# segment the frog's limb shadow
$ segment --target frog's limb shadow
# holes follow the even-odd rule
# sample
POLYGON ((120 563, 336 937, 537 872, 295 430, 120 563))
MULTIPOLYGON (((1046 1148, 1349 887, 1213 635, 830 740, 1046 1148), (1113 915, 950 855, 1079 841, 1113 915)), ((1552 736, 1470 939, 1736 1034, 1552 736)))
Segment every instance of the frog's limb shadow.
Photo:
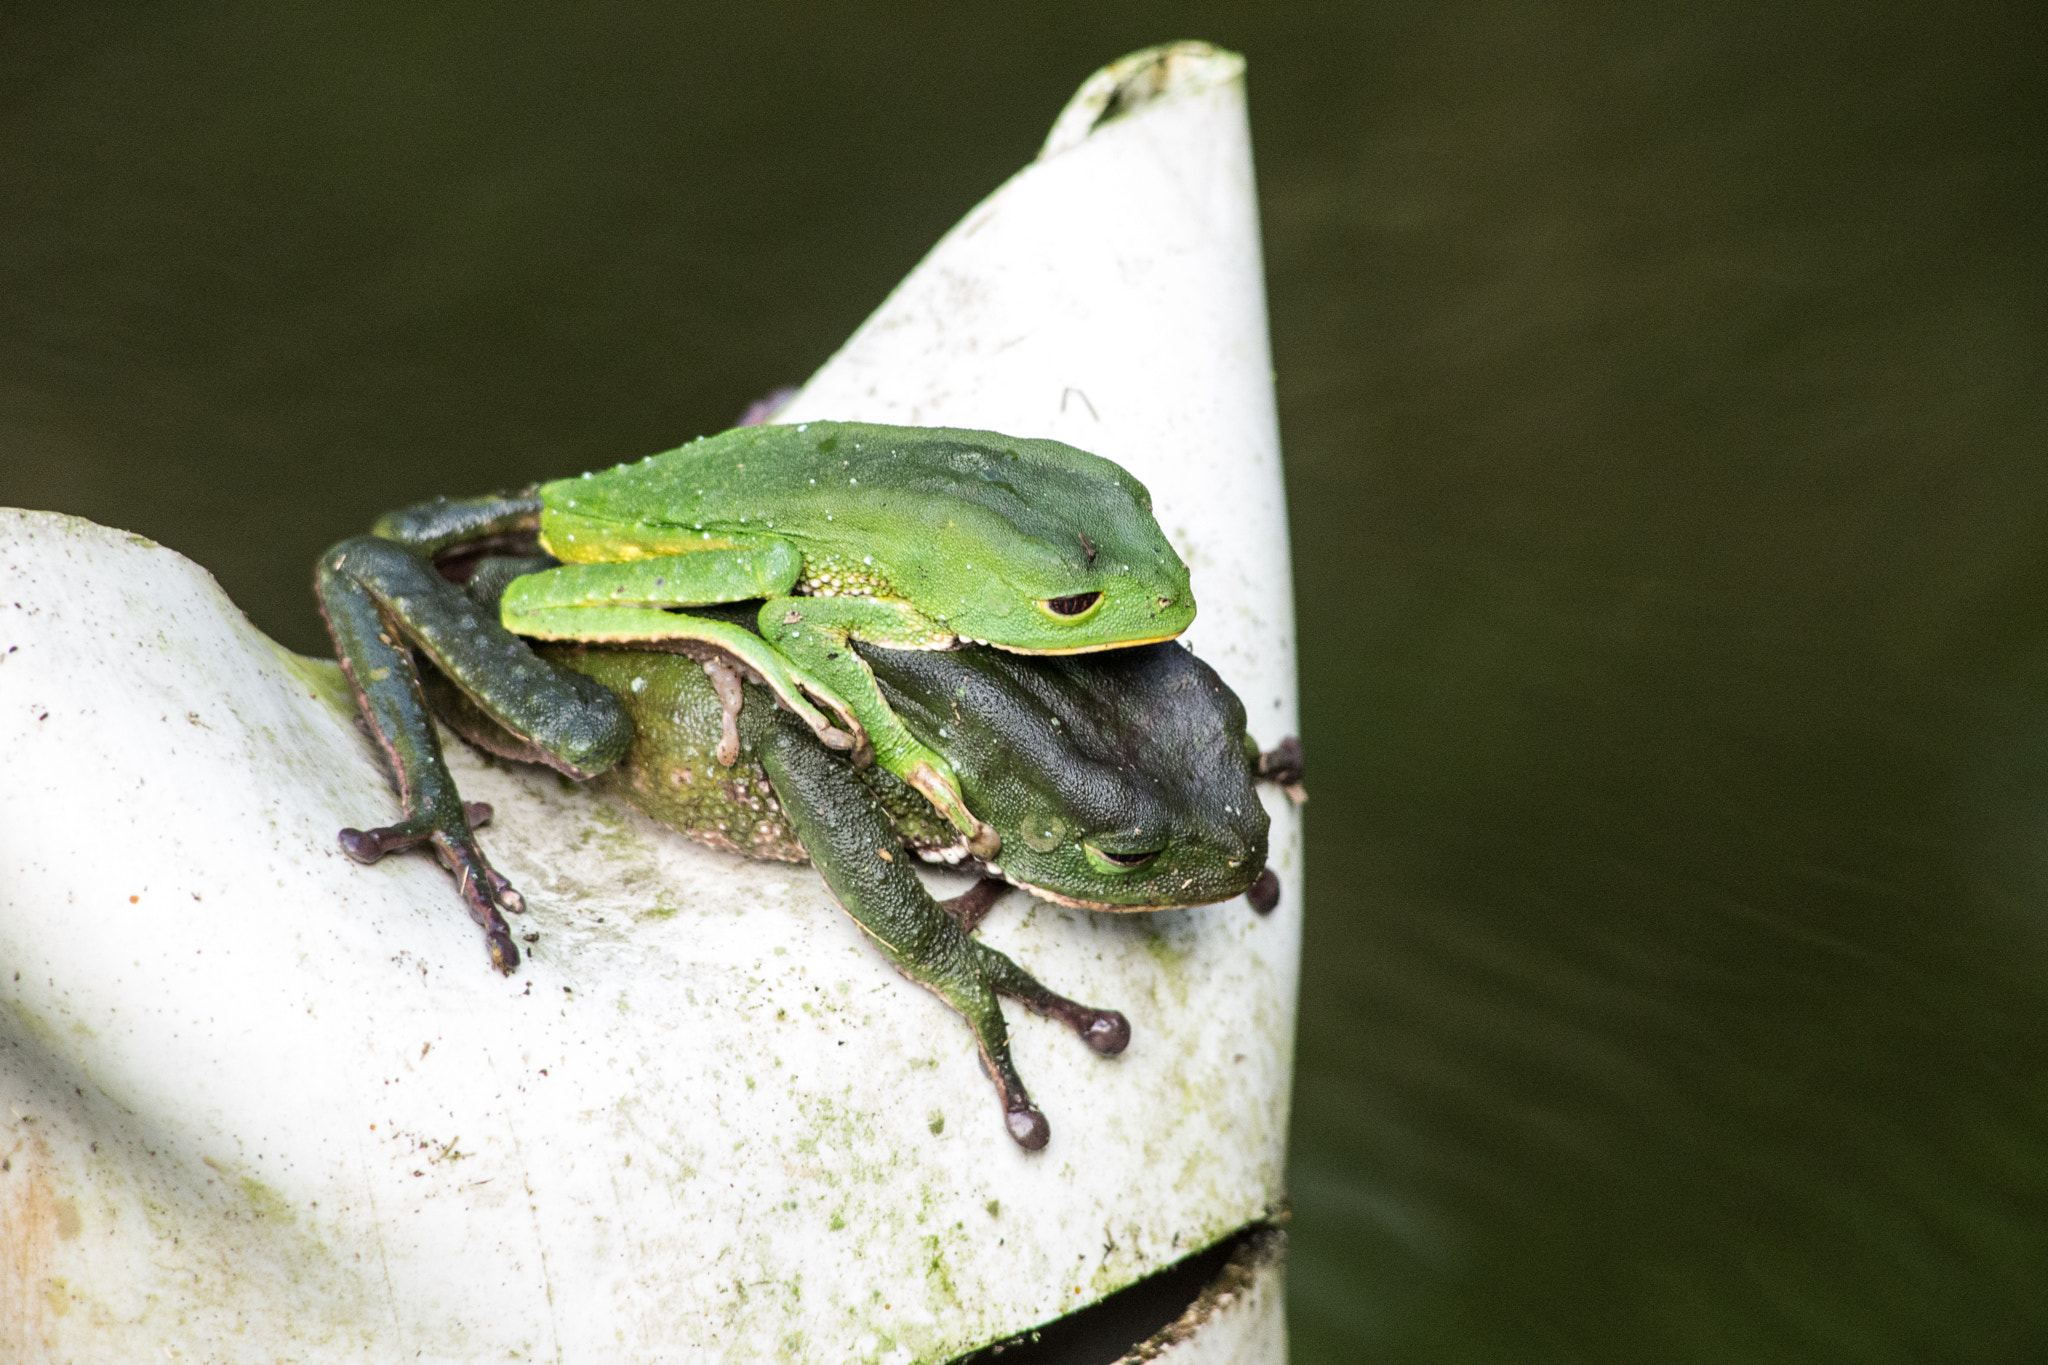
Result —
POLYGON ((773 707, 750 707, 759 753, 786 814, 836 899, 898 970, 936 994, 961 1015, 974 1033, 986 1070, 997 1088, 1009 1133, 1026 1150, 1039 1150, 1050 1140, 1050 1125, 1031 1099, 1012 1061, 999 998, 1007 996, 1042 1015, 1069 1025, 1095 1052, 1112 1056, 1127 1047, 1131 1028, 1121 1013, 1086 1006, 1051 992, 1005 955, 977 941, 925 890, 882 807, 849 766, 823 751, 773 707))
POLYGON ((349 539, 327 551, 316 570, 316 594, 339 660, 399 794, 402 818, 395 826, 339 832, 344 852, 364 863, 401 850, 430 846, 455 879, 470 916, 485 932, 493 965, 508 975, 520 960, 501 910, 521 912, 524 899, 487 860, 473 833, 488 808, 466 809, 448 771, 408 643, 416 644, 451 682, 492 719, 530 742, 534 757, 579 778, 605 770, 623 757, 632 739, 631 721, 614 696, 591 679, 543 661, 436 570, 428 555, 453 543, 516 537, 533 517, 532 499, 507 498, 425 503, 379 522, 379 534, 349 539))

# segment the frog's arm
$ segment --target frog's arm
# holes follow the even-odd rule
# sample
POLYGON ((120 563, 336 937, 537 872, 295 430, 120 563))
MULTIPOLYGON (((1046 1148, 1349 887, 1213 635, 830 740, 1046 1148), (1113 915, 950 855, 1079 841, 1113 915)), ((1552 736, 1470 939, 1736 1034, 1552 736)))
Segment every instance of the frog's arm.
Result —
POLYGON ((899 650, 941 650, 954 644, 957 637, 905 602, 884 599, 821 596, 770 598, 758 616, 761 633, 780 650, 834 687, 863 722, 879 764, 925 796, 947 820, 968 837, 968 849, 978 857, 992 860, 1001 850, 1000 836, 969 809, 953 766, 947 759, 918 740, 885 700, 870 666, 850 644, 855 639, 899 650))
POLYGON ((829 685, 755 635, 736 624, 664 610, 670 606, 702 606, 769 597, 787 592, 802 571, 803 554, 785 539, 763 537, 745 544, 613 563, 571 564, 515 579, 504 592, 499 615, 506 630, 534 638, 600 644, 642 644, 686 640, 716 646, 747 666, 829 747, 866 754, 861 722, 829 685), (815 696, 838 714, 846 729, 835 726, 806 696, 815 696))
POLYGON ((1129 1044, 1129 1024, 1119 1012, 1091 1008, 1052 993, 1006 956, 970 937, 925 889, 884 810, 852 769, 815 745, 805 733, 767 708, 753 707, 748 712, 769 711, 770 724, 756 731, 761 758, 783 808, 835 897, 898 970, 941 997, 968 1022, 999 1095, 1009 1133, 1026 1150, 1043 1148, 1051 1127, 1029 1097, 1011 1059, 999 998, 1009 996, 1040 1015, 1068 1024, 1097 1053, 1114 1056, 1129 1044))

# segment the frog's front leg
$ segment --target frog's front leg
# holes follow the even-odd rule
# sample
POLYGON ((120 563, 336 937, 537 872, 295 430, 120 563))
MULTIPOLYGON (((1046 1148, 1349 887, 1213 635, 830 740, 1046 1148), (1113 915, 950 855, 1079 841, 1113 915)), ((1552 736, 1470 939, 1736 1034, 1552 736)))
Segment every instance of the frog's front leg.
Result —
POLYGON ((866 729, 877 763, 923 794, 966 839, 970 853, 985 860, 995 858, 1001 849, 1001 836, 969 809, 950 761, 919 742, 884 699, 870 667, 850 645, 854 638, 895 649, 945 649, 958 643, 956 635, 904 602, 886 599, 814 596, 770 599, 759 612, 761 633, 782 652, 838 690, 866 729))
POLYGON ((510 631, 534 638, 590 643, 647 644, 686 640, 717 646, 762 680, 830 748, 864 753, 867 739, 855 714, 830 684, 782 654, 762 638, 733 623, 690 615, 674 608, 738 602, 785 593, 796 581, 804 564, 801 552, 785 540, 765 536, 743 545, 626 561, 570 564, 515 579, 506 589, 500 604, 501 623, 510 631), (835 712, 845 728, 836 727, 808 698, 814 697, 835 712))
POLYGON ((1050 1127, 1024 1087, 1011 1058, 999 997, 1014 998, 1033 1011, 1067 1024, 1097 1053, 1114 1056, 1127 1046, 1131 1029, 1121 1013, 1088 1007, 1049 991, 1008 957, 970 937, 926 890, 882 806, 854 772, 810 741, 794 724, 775 724, 759 741, 760 754, 784 810, 837 900, 901 972, 941 997, 969 1023, 1002 1104, 1008 1131, 1021 1146, 1036 1151, 1049 1141, 1050 1127))
POLYGON ((382 749, 401 801, 402 822, 382 829, 341 831, 342 848, 358 861, 372 862, 386 853, 427 845, 453 874, 470 916, 486 933, 493 965, 508 974, 520 959, 500 909, 520 912, 524 901, 485 857, 473 833, 473 819, 448 771, 407 641, 417 642, 451 680, 499 723, 532 743, 536 756, 573 775, 587 776, 615 764, 632 742, 632 722, 614 696, 587 676, 549 664, 487 617, 461 589, 444 580, 423 555, 392 540, 368 535, 340 543, 323 556, 316 573, 316 592, 341 664, 372 734, 382 749))

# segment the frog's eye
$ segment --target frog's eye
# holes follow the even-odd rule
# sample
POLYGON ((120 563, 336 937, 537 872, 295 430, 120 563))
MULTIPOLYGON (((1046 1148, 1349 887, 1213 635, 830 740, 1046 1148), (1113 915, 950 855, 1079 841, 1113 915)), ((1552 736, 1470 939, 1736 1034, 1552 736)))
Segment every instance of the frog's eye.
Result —
POLYGON ((1067 622, 1079 621, 1091 615, 1099 608, 1103 595, 1100 591, 1091 591, 1041 600, 1036 604, 1043 610, 1057 619, 1067 622))
POLYGON ((1148 866, 1158 858, 1164 849, 1154 849, 1146 851, 1112 851, 1101 849, 1091 843, 1084 843, 1083 848, 1090 863, 1100 871, 1111 874, 1125 874, 1141 870, 1148 866))

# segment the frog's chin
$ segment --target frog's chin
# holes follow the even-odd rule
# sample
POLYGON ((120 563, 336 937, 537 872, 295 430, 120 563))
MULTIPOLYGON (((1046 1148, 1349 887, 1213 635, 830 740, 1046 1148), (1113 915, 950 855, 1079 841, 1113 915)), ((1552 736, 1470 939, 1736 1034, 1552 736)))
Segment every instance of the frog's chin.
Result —
MULTIPOLYGON (((1114 913, 1130 913, 1185 909, 1231 899, 1227 896, 1172 902, 1150 902, 1138 905, 1113 903, 1086 899, 1063 894, 1020 880, 1006 873, 1001 873, 1003 879, 1035 896, 1067 907, 1114 913)), ((992 866, 991 873, 1000 871, 992 866)))

